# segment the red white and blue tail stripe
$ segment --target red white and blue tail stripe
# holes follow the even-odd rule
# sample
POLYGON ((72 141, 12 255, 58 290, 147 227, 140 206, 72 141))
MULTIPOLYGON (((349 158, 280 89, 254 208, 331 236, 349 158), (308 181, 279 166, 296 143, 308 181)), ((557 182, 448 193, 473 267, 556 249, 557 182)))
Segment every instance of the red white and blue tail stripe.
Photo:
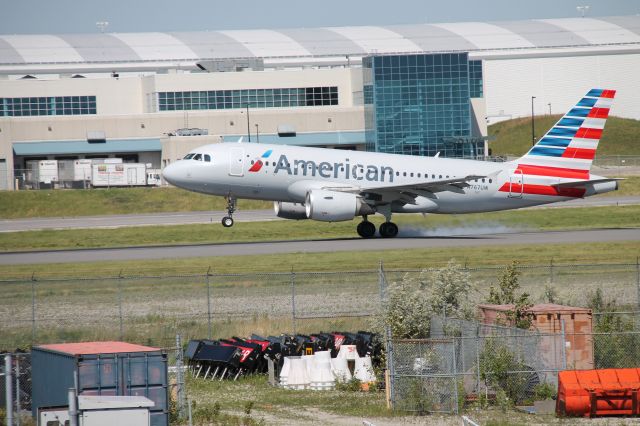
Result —
POLYGON ((612 190, 618 186, 615 180, 591 175, 590 170, 615 94, 615 90, 592 89, 555 124, 524 156, 512 163, 514 169, 510 171, 510 178, 498 191, 508 193, 512 196, 538 196, 555 198, 560 197, 582 197, 595 191, 594 184, 606 184, 607 190, 612 190))
POLYGON ((519 160, 519 167, 524 174, 580 179, 589 179, 589 171, 615 95, 615 90, 592 89, 546 133, 530 151, 519 160))

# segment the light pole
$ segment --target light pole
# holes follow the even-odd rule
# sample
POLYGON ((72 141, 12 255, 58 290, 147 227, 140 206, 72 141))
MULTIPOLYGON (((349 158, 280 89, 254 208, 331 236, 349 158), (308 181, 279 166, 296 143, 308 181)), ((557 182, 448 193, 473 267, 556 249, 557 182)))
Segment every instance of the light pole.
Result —
POLYGON ((537 97, 533 96, 531 98, 531 115, 532 135, 532 146, 534 146, 536 141, 535 134, 535 129, 534 110, 534 101, 536 98, 537 97))
POLYGON ((581 16, 583 19, 588 12, 590 8, 590 6, 589 5, 586 5, 582 6, 578 6, 576 7, 577 11, 581 13, 581 16))
POLYGON ((248 142, 251 142, 250 125, 249 107, 249 103, 247 103, 246 106, 247 124, 247 128, 248 142))
POLYGON ((259 143, 259 124, 257 123, 255 123, 256 131, 256 142, 259 143))
POLYGON ((552 115, 551 103, 548 103, 549 111, 549 115, 552 115))
POLYGON ((109 24, 109 22, 107 21, 97 21, 96 23, 96 27, 101 31, 99 32, 104 33, 109 24))

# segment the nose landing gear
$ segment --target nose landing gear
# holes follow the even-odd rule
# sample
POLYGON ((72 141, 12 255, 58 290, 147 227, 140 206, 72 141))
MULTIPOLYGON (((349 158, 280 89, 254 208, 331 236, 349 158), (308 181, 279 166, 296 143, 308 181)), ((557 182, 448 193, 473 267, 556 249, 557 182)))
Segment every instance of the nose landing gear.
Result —
POLYGON ((221 222, 224 227, 229 227, 233 226, 234 222, 233 218, 233 214, 236 210, 236 205, 237 201, 235 197, 234 197, 229 194, 226 198, 227 202, 227 213, 228 215, 222 218, 221 222))

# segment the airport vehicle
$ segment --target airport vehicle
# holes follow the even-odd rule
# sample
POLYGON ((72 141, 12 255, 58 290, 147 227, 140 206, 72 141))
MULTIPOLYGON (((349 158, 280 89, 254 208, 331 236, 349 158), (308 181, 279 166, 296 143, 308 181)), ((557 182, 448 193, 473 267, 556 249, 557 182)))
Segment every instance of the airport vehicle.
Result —
POLYGON ((147 185, 147 180, 146 165, 141 163, 122 163, 118 164, 110 163, 105 163, 101 164, 92 164, 91 186, 96 187, 133 186, 142 186, 147 185))
POLYGON ((618 180, 592 175, 590 169, 616 90, 592 89, 543 136, 526 154, 517 160, 503 163, 433 157, 424 157, 366 152, 247 143, 227 143, 207 145, 191 151, 183 159, 165 167, 163 177, 173 185, 196 192, 226 196, 228 215, 221 220, 224 227, 232 227, 237 198, 274 200, 276 216, 291 219, 310 219, 329 222, 348 221, 360 215, 364 220, 357 225, 357 233, 364 238, 374 237, 376 228, 366 217, 378 213, 384 215, 386 220, 378 229, 381 237, 396 237, 399 228, 391 221, 393 213, 470 213, 514 209, 572 199, 617 190, 618 180))
POLYGON ((30 160, 26 162, 27 171, 26 176, 26 181, 29 182, 32 188, 53 188, 58 180, 58 160, 30 160))

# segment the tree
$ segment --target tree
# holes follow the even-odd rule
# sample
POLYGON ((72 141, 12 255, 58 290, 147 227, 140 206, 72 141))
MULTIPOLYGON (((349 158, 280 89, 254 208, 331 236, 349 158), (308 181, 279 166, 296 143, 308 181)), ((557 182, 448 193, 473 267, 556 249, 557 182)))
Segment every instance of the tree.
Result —
POLYGON ((448 316, 460 318, 469 318, 470 314, 469 299, 469 293, 471 289, 470 275, 467 271, 463 270, 462 266, 451 259, 446 267, 433 271, 430 275, 427 288, 431 290, 430 298, 433 311, 448 316))
POLYGON ((470 306, 470 292, 471 286, 469 274, 458 264, 452 260, 443 268, 432 270, 423 269, 417 276, 413 274, 405 274, 401 281, 390 284, 387 290, 387 299, 382 308, 381 314, 374 317, 374 328, 381 331, 387 326, 391 328, 391 333, 394 338, 428 338, 430 333, 431 316, 444 314, 448 316, 460 318, 470 318, 473 312, 470 306))
POLYGON ((528 293, 524 292, 520 294, 517 293, 520 288, 519 279, 521 273, 517 268, 518 262, 514 261, 504 269, 498 283, 497 287, 491 286, 487 302, 493 304, 511 304, 515 307, 508 311, 506 315, 509 322, 519 328, 528 329, 531 327, 532 323, 533 314, 528 311, 531 307, 530 296, 528 293))

